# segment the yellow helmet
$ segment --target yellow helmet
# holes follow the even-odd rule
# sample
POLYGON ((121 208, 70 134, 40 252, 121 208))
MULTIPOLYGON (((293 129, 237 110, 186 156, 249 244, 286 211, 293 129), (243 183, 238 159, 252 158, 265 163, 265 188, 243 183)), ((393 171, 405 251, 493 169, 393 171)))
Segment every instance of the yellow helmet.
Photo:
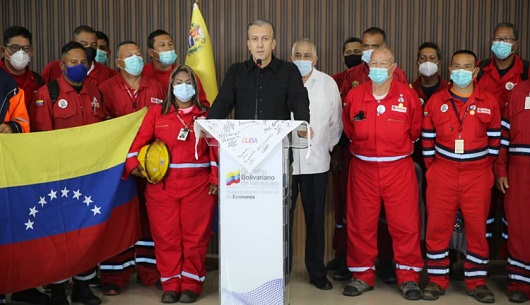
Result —
POLYGON ((142 174, 151 184, 156 184, 163 180, 167 174, 169 169, 170 161, 170 154, 167 146, 162 140, 156 140, 149 144, 142 147, 139 152, 137 158, 142 167, 143 167, 142 174))

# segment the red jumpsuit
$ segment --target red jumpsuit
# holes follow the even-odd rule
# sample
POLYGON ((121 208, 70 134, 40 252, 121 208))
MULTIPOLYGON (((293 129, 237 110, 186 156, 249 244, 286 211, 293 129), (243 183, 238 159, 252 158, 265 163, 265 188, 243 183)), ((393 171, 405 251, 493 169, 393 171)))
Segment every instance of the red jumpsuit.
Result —
MULTIPOLYGON (((152 286, 161 278, 156 266, 154 243, 149 228, 149 224, 145 202, 145 197, 146 179, 136 179, 137 188, 140 204, 140 223, 142 230, 142 234, 141 238, 134 246, 111 258, 101 263, 100 268, 100 278, 102 284, 115 284, 122 288, 126 287, 133 272, 135 264, 142 283, 147 286, 152 286)), ((99 87, 104 97, 106 111, 112 117, 118 117, 132 113, 144 107, 148 107, 162 102, 165 97, 165 93, 160 83, 146 76, 142 76, 139 87, 136 91, 132 90, 120 73, 103 82, 99 87)))
MULTIPOLYGON (((167 70, 168 71, 159 70, 155 68, 152 60, 149 64, 145 65, 142 71, 143 75, 149 76, 149 77, 158 81, 162 86, 164 90, 168 90, 170 77, 172 72, 179 66, 177 64, 173 64, 171 69, 167 70)), ((205 105, 209 107, 210 105, 207 99, 206 94, 199 79, 197 75, 197 80, 199 91, 199 101, 205 105)))
POLYGON ((75 90, 65 79, 62 75, 58 80, 60 90, 57 100, 52 104, 47 86, 42 86, 35 95, 33 100, 30 105, 29 112, 32 131, 43 131, 67 128, 86 125, 93 123, 99 122, 107 118, 107 114, 104 107, 99 90, 94 86, 85 82, 79 94, 75 90))
POLYGON ((195 134, 193 130, 194 120, 199 117, 205 117, 206 113, 194 106, 191 112, 186 113, 180 108, 177 113, 173 107, 167 115, 161 115, 161 105, 155 105, 148 110, 137 136, 132 145, 126 164, 126 175, 139 164, 136 156, 141 147, 156 139, 160 139, 168 145, 171 157, 170 169, 164 181, 156 185, 148 184, 146 191, 147 210, 149 218, 151 231, 156 247, 157 266, 161 276, 161 280, 164 292, 190 290, 198 294, 202 291, 206 273, 205 260, 208 244, 210 238, 214 208, 214 196, 208 193, 210 184, 218 184, 217 152, 215 148, 210 148, 204 139, 199 140, 198 151, 198 159, 195 158, 195 134), (180 131, 187 126, 190 130, 185 141, 177 139, 180 131))
MULTIPOLYGON (((104 81, 112 77, 115 73, 111 69, 104 65, 94 62, 94 69, 88 73, 87 77, 84 82, 85 83, 91 84, 97 87, 104 81)), ((46 65, 42 71, 42 77, 45 83, 47 83, 55 79, 58 79, 63 73, 60 67, 60 60, 56 60, 46 65)))
POLYGON ((350 166, 347 208, 348 238, 347 264, 354 277, 364 281, 372 287, 375 283, 375 262, 377 254, 377 229, 382 201, 385 208, 389 231, 393 241, 394 258, 396 265, 396 273, 399 285, 406 281, 418 282, 423 263, 420 248, 420 226, 418 202, 418 188, 414 166, 410 156, 413 150, 413 142, 419 137, 421 128, 421 105, 417 94, 406 84, 394 78, 389 93, 381 100, 376 100, 372 93, 371 82, 363 84, 349 92, 345 100, 346 105, 343 111, 344 132, 351 141, 350 150, 353 156, 350 166))
MULTIPOLYGON (((524 70, 522 59, 516 54, 514 56, 514 63, 507 73, 501 77, 495 63, 494 57, 489 60, 489 64, 482 69, 482 75, 477 86, 493 95, 498 99, 500 111, 502 112, 509 100, 512 91, 516 84, 522 81, 524 70)), ((506 224, 505 213, 502 194, 495 188, 493 188, 490 209, 487 221, 487 234, 490 244, 490 248, 498 248, 499 255, 498 258, 506 259, 506 244, 508 228, 506 224), (495 229, 499 220, 501 220, 502 231, 501 236, 503 241, 500 247, 494 243, 493 237, 496 235, 495 229), (501 219, 498 219, 497 212, 497 202, 499 202, 502 213, 501 219)))
POLYGON ((500 117, 497 99, 477 87, 465 103, 453 97, 449 88, 432 96, 425 109, 422 130, 422 142, 424 159, 427 170, 427 228, 426 237, 428 274, 431 282, 438 284, 442 289, 446 289, 449 283, 449 275, 450 265, 448 256, 449 244, 453 232, 457 210, 461 210, 463 216, 466 233, 466 243, 467 253, 464 265, 464 272, 467 289, 471 291, 479 285, 485 285, 489 259, 489 249, 486 239, 486 218, 488 214, 490 202, 490 190, 493 184, 492 164, 498 154, 500 142, 500 117))
POLYGON ((495 164, 495 171, 496 177, 507 177, 509 185, 505 197, 505 209, 507 221, 509 225, 508 230, 509 235, 508 242, 508 287, 508 291, 522 291, 530 298, 530 239, 528 235, 530 231, 530 143, 530 79, 518 84, 513 91, 502 120, 502 136, 500 154, 495 164))
POLYGON ((0 67, 13 77, 17 84, 19 88, 23 89, 25 94, 25 100, 26 108, 28 108, 35 94, 39 87, 45 84, 44 83, 41 77, 37 74, 29 69, 29 67, 26 67, 25 72, 21 75, 14 75, 9 72, 4 62, 5 58, 4 60, 0 60, 0 67))

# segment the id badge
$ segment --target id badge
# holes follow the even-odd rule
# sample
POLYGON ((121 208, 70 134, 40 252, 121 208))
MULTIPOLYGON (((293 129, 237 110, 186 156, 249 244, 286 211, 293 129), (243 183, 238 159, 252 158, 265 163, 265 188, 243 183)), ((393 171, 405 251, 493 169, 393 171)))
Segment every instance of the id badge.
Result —
POLYGON ((464 140, 462 139, 456 139, 455 142, 455 153, 458 154, 463 154, 464 152, 464 140))
POLYGON ((183 141, 185 141, 186 140, 189 133, 189 129, 187 128, 182 128, 179 133, 177 139, 183 141))
POLYGON ((524 109, 526 110, 530 109, 530 96, 528 96, 525 98, 525 102, 524 109))

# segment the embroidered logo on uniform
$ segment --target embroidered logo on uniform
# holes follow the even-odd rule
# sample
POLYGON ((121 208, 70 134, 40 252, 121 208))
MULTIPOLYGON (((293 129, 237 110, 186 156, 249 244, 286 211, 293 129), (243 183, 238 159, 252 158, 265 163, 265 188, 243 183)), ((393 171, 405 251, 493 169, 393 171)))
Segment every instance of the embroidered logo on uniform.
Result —
POLYGON ((44 105, 44 100, 36 100, 35 105, 37 107, 43 107, 44 105))
POLYGON ((407 111, 407 107, 400 106, 394 105, 392 105, 391 110, 394 111, 404 113, 408 112, 407 111))
POLYGON ((64 99, 62 99, 58 101, 58 106, 62 109, 66 109, 64 108, 68 107, 68 101, 64 99))
POLYGON ((352 88, 354 88, 358 86, 359 84, 359 82, 357 81, 353 81, 352 84, 352 88))
POLYGON ((480 113, 491 114, 491 113, 490 109, 486 108, 477 108, 477 113, 480 113))
POLYGON ((424 117, 428 117, 429 113, 428 111, 424 111, 423 114, 424 117))
POLYGON ((151 97, 151 103, 158 104, 159 104, 163 103, 163 100, 153 97, 151 97))

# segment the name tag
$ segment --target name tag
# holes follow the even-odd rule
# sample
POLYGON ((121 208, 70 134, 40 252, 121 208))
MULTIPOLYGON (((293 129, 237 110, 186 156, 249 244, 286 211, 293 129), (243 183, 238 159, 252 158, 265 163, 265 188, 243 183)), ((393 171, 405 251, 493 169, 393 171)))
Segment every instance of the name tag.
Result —
POLYGON ((530 96, 527 96, 525 100, 525 106, 524 108, 525 110, 530 109, 530 96))
POLYGON ((462 139, 456 139, 455 142, 455 153, 458 154, 463 154, 464 152, 464 140, 462 139))
POLYGON ((163 102, 163 100, 157 98, 151 97, 151 103, 158 104, 164 103, 163 102))
POLYGON ((477 113, 480 113, 491 114, 491 113, 490 109, 486 108, 477 108, 477 113))
POLYGON ((408 112, 407 111, 407 107, 401 107, 397 105, 392 105, 391 110, 394 111, 404 113, 408 112))

